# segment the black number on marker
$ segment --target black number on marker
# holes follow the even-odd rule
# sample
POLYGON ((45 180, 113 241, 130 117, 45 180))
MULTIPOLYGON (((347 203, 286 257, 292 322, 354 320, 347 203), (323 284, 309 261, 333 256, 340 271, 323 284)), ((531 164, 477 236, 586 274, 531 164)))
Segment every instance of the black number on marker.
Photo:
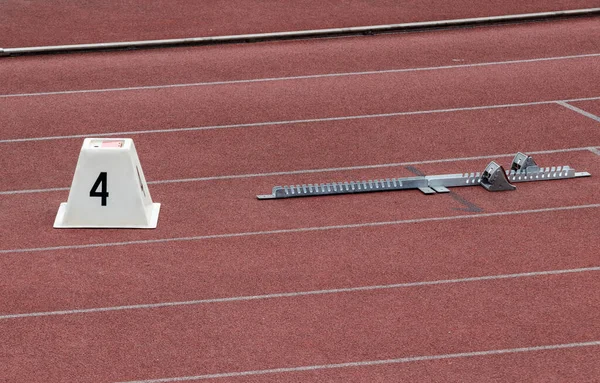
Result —
POLYGON ((90 197, 101 197, 101 206, 107 206, 107 197, 110 195, 107 191, 107 172, 101 172, 95 182, 90 191, 90 197), (98 188, 101 184, 101 190, 102 191, 98 192, 98 188))

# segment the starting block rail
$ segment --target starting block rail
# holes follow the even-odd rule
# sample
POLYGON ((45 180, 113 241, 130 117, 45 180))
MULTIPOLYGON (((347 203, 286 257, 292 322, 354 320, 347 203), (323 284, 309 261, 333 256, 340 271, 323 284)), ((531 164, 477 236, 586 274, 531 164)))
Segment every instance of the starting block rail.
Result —
POLYGON ((270 194, 257 196, 259 200, 349 194, 417 189, 426 194, 447 193, 450 187, 482 186, 489 191, 507 191, 517 189, 512 183, 566 179, 592 176, 587 172, 577 172, 569 166, 539 167, 532 158, 523 153, 517 153, 513 160, 510 171, 505 169, 492 160, 482 172, 409 177, 362 181, 353 181, 285 186, 275 186, 270 194))

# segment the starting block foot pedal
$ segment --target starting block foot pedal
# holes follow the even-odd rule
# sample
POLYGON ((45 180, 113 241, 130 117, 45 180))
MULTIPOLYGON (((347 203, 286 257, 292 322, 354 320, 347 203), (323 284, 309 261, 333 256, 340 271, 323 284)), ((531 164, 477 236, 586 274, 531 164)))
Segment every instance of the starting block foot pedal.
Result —
POLYGON ((495 161, 491 161, 487 166, 482 174, 480 184, 489 191, 511 191, 517 188, 509 182, 505 171, 502 166, 498 165, 495 161))
POLYGON ((513 159, 511 166, 511 170, 516 172, 519 171, 538 171, 539 167, 533 159, 532 157, 520 152, 518 152, 513 159))

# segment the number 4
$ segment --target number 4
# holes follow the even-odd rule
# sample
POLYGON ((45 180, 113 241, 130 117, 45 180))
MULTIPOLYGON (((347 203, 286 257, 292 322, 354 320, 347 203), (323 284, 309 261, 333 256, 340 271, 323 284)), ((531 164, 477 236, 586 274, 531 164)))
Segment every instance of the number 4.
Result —
POLYGON ((101 197, 101 206, 107 206, 107 198, 109 194, 107 191, 107 172, 101 172, 96 180, 89 193, 90 197, 101 197), (96 191, 101 184, 101 192, 96 191))

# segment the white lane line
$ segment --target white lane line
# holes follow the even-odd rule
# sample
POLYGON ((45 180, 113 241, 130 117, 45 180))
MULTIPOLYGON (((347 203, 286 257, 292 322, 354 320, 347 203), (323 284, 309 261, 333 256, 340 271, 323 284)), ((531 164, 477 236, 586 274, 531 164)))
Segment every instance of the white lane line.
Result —
POLYGON ((57 188, 36 189, 14 190, 4 191, 0 191, 0 195, 14 195, 19 194, 38 193, 50 192, 59 191, 67 191, 71 189, 68 187, 55 187, 57 188))
MULTIPOLYGON (((307 169, 273 172, 209 176, 204 177, 162 180, 148 181, 147 184, 163 184, 210 181, 236 179, 277 176, 286 175, 307 174, 368 169, 372 169, 392 167, 401 167, 415 165, 442 163, 488 159, 494 159, 504 157, 513 157, 516 153, 501 154, 478 156, 450 158, 393 163, 339 167, 311 169, 307 169)), ((556 149, 537 151, 528 151, 527 154, 531 155, 560 153, 584 151, 590 151, 596 154, 600 155, 600 151, 594 147, 580 147, 576 148, 570 148, 556 149)), ((0 191, 0 195, 10 195, 47 192, 62 191, 68 191, 70 187, 56 187, 58 188, 36 189, 31 189, 0 191)))
MULTIPOLYGON (((164 180, 151 181, 147 183, 154 184, 205 181, 246 178, 265 177, 283 175, 305 174, 357 170, 393 167, 401 167, 415 165, 468 161, 506 157, 514 157, 516 153, 506 153, 500 154, 439 159, 380 164, 325 168, 274 172, 242 174, 236 175, 227 175, 204 177, 180 179, 164 180)), ((528 155, 548 154, 561 153, 584 151, 590 151, 599 150, 595 147, 578 147, 574 148, 569 148, 555 149, 536 151, 527 151, 528 155)), ((60 188, 64 190, 69 188, 60 188)))
POLYGON ((592 119, 598 122, 600 122, 600 117, 597 116, 584 110, 569 104, 566 102, 562 101, 558 101, 557 104, 576 112, 584 116, 592 119))
POLYGON ((268 369, 219 373, 191 376, 187 376, 119 382, 120 383, 162 383, 212 379, 258 375, 286 373, 355 367, 362 367, 428 361, 486 356, 543 351, 547 351, 567 349, 600 346, 600 341, 583 342, 535 346, 503 349, 496 349, 446 354, 416 356, 404 357, 393 359, 374 360, 318 365, 312 365, 293 367, 287 367, 268 369))
POLYGON ((0 315, 0 320, 36 317, 82 314, 115 311, 145 309, 149 309, 169 307, 196 305, 216 303, 237 302, 283 298, 288 298, 317 295, 322 295, 383 290, 451 284, 519 278, 582 273, 600 271, 600 267, 594 267, 541 271, 507 274, 493 275, 440 280, 411 282, 395 284, 366 286, 295 292, 277 293, 249 296, 241 296, 184 301, 174 302, 166 302, 146 304, 127 305, 107 307, 40 312, 0 315))
POLYGON ((0 250, 0 254, 40 252, 59 250, 81 249, 133 245, 202 240, 268 235, 335 230, 395 225, 417 223, 444 221, 478 218, 551 212, 599 208, 600 204, 588 204, 584 205, 579 205, 534 209, 464 215, 409 219, 392 221, 371 222, 339 225, 308 227, 248 232, 244 232, 221 234, 153 239, 128 241, 55 246, 48 247, 28 248, 4 249, 0 250))
POLYGON ((6 139, 0 140, 0 144, 7 143, 27 142, 92 137, 102 137, 132 135, 162 133, 224 129, 257 127, 268 126, 328 122, 393 117, 400 116, 455 112, 493 109, 542 105, 555 104, 560 101, 565 102, 600 100, 600 96, 591 97, 557 100, 539 101, 533 102, 491 105, 427 110, 398 112, 374 114, 319 118, 309 119, 287 120, 234 124, 204 126, 181 128, 128 131, 96 133, 91 133, 70 135, 39 137, 6 139))
POLYGON ((1 94, 0 98, 43 96, 89 93, 117 92, 122 91, 148 90, 189 87, 226 85, 265 82, 328 78, 334 77, 357 76, 385 74, 422 71, 430 71, 490 66, 551 61, 600 57, 600 53, 588 54, 548 57, 516 60, 489 62, 466 64, 426 67, 396 69, 350 72, 333 73, 265 78, 234 80, 188 83, 144 86, 126 87, 96 89, 57 91, 13 94, 1 94))

